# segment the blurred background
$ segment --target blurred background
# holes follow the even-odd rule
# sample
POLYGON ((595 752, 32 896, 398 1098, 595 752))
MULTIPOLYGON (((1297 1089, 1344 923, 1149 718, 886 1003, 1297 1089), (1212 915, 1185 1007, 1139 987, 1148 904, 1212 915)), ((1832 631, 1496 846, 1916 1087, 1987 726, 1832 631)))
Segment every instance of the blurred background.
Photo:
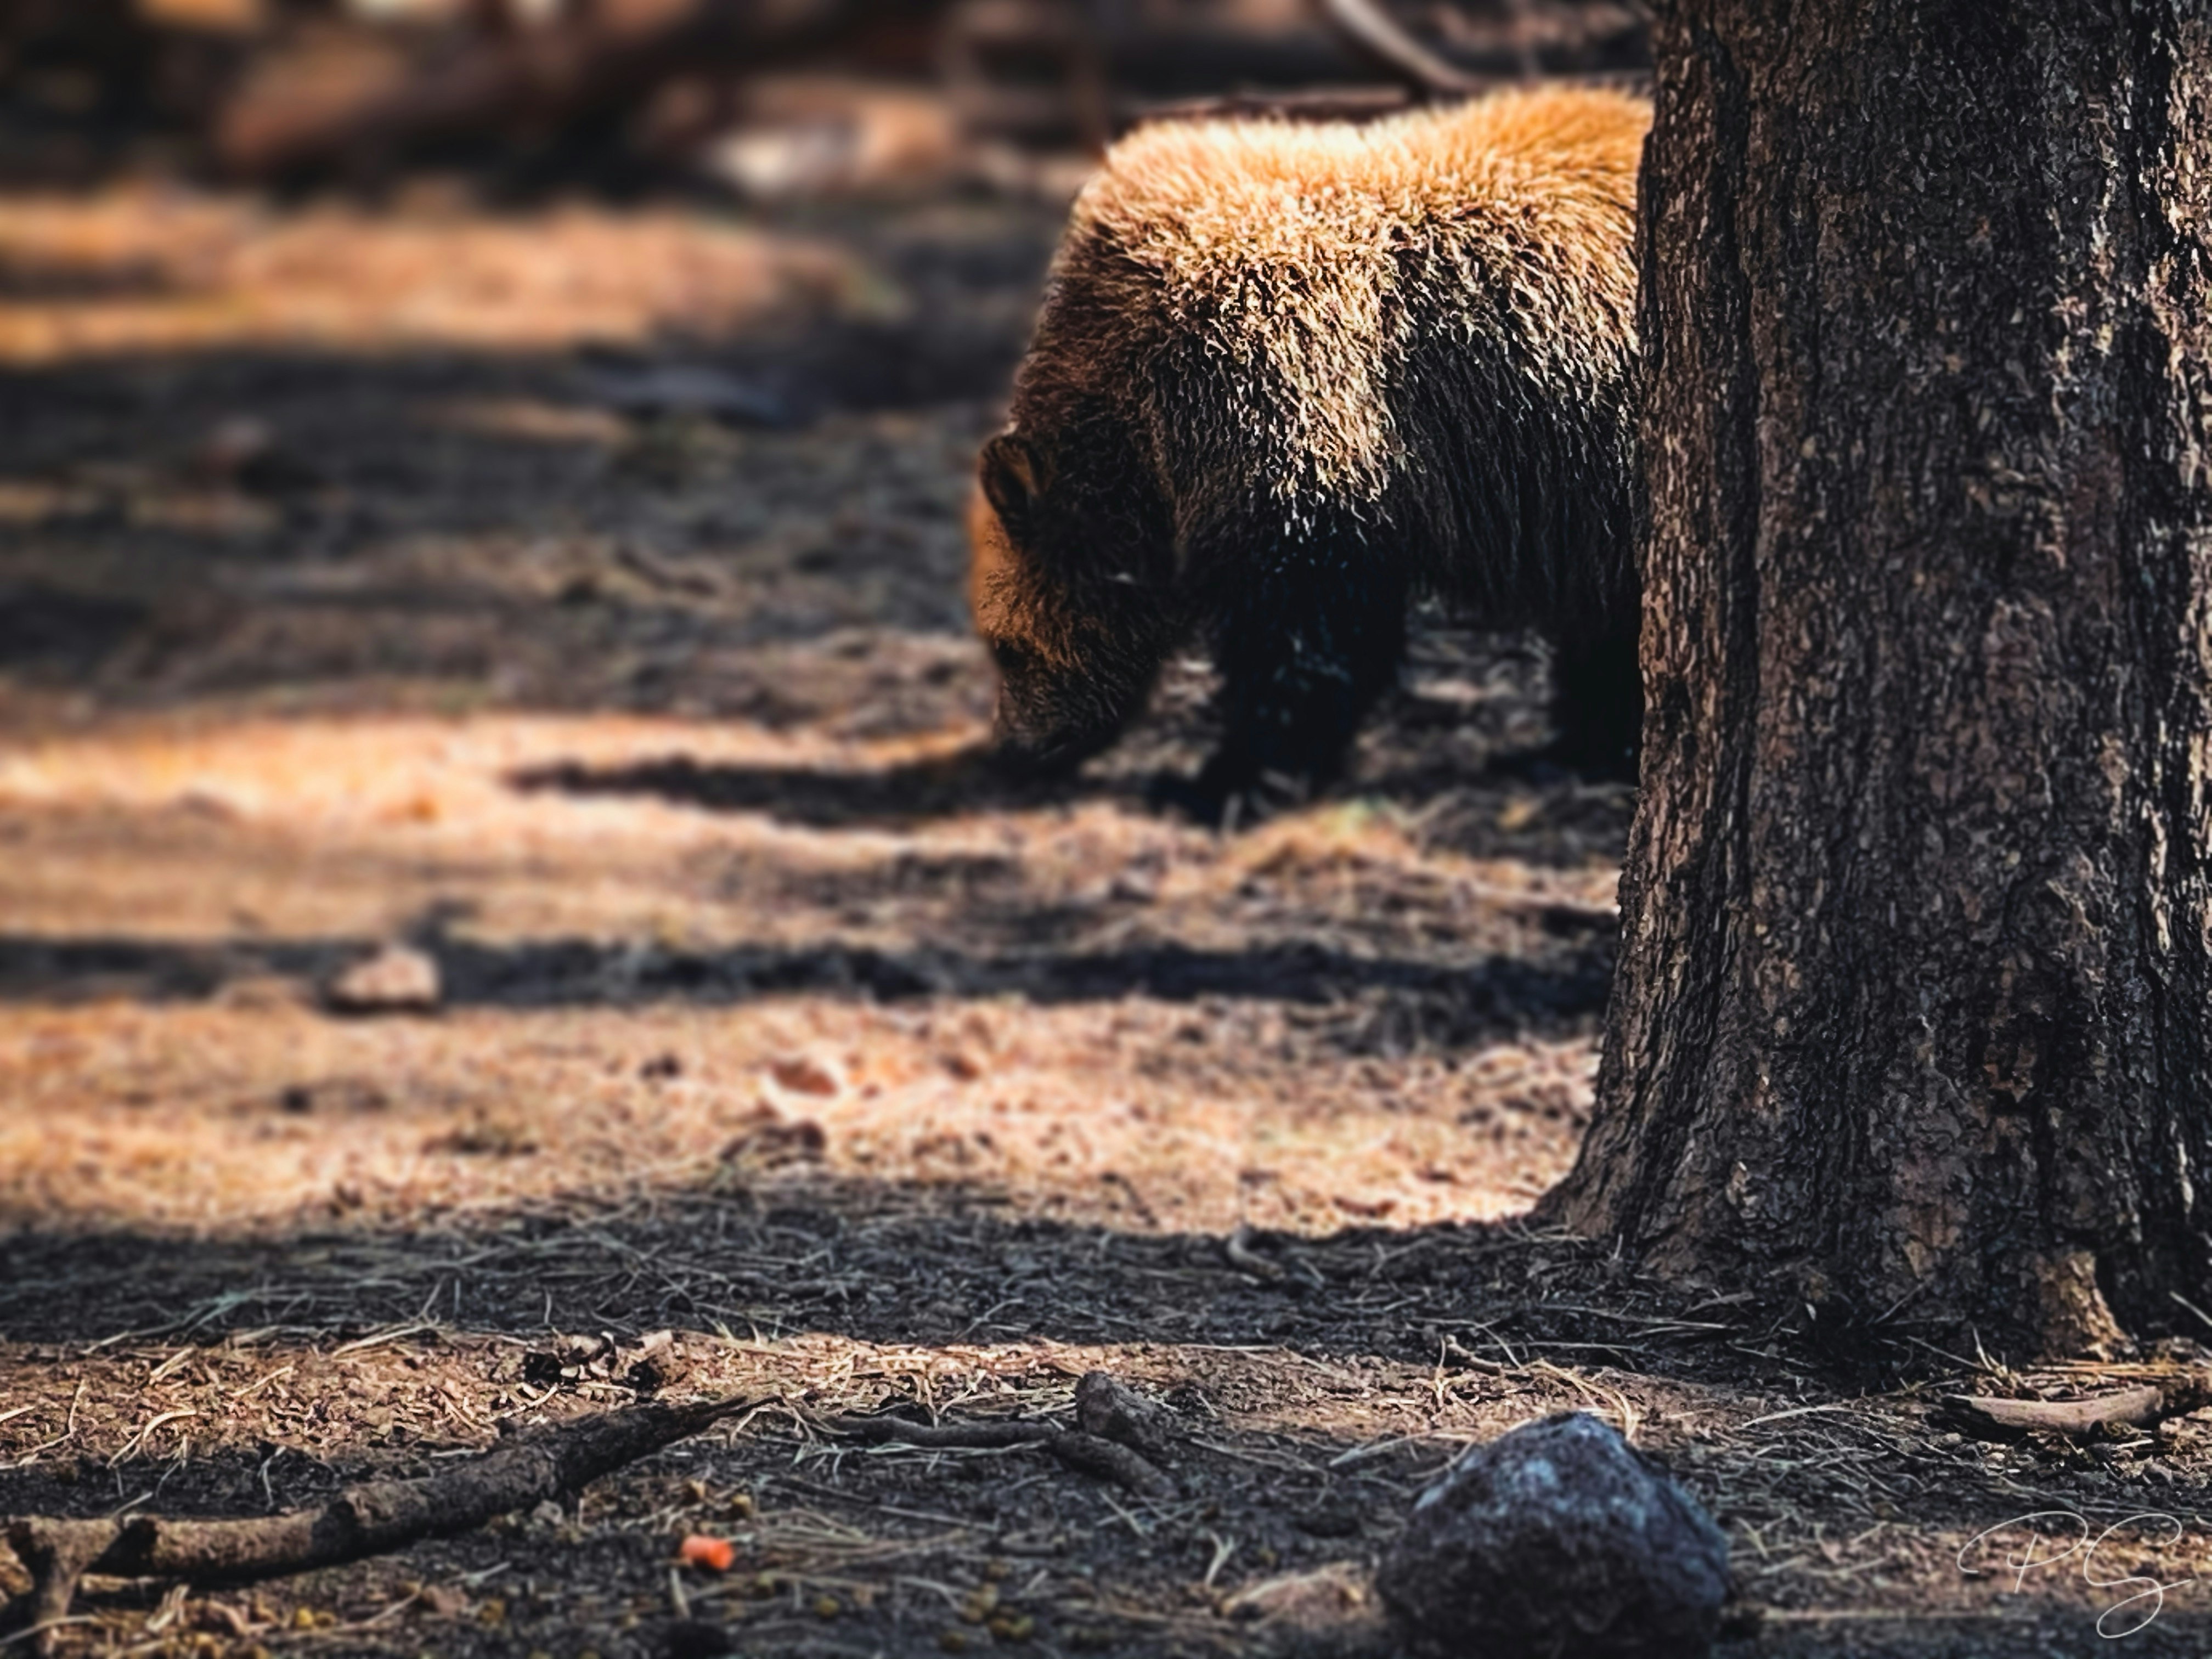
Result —
MULTIPOLYGON (((59 1240, 93 1227, 231 1236, 320 1223, 416 1228, 441 1208, 694 1188, 760 1155, 884 1202, 993 1188, 1031 1212, 1147 1231, 1455 1220, 1516 1212, 1566 1167, 1588 1106, 1628 792, 1492 771, 1492 757, 1542 739, 1541 651, 1425 614, 1407 680, 1331 799, 1224 839, 1153 811, 1146 782, 1205 753, 1206 664, 1173 663, 1141 728, 1070 787, 1024 793, 976 769, 994 687, 965 613, 962 516, 976 444, 996 426, 1069 198, 1116 131, 1210 108, 1374 113, 1407 103, 1407 76, 1361 50, 1332 0, 13 0, 0 14, 0 1223, 59 1240)), ((1458 84, 1636 72, 1645 47, 1637 13, 1616 0, 1454 0, 1390 14, 1458 84)))
MULTIPOLYGON (((463 168, 493 194, 585 185, 617 192, 691 188, 750 199, 1031 179, 1038 155, 1086 149, 1173 100, 1352 87, 1375 81, 1376 60, 1358 45, 1358 21, 1314 0, 13 0, 0 24, 0 161, 11 182, 80 185, 127 172, 286 185, 340 182, 373 190, 421 171, 463 168)), ((1449 66, 1480 77, 1634 70, 1645 62, 1640 17, 1628 0, 1433 0, 1387 13, 1449 66)))

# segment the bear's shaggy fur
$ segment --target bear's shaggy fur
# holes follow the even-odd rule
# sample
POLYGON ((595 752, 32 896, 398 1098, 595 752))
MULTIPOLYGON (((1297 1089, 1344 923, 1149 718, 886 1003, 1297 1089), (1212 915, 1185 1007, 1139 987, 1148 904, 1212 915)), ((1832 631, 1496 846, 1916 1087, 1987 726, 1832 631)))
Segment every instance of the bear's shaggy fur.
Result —
POLYGON ((1432 590, 1498 627, 1541 625, 1558 640, 1563 746, 1583 760, 1625 760, 1641 719, 1632 540, 1635 188, 1649 104, 1609 91, 1519 91, 1358 125, 1249 119, 1155 125, 1121 142, 1078 199, 1014 392, 1009 428, 984 447, 971 519, 971 605, 1000 667, 999 735, 1009 757, 1037 767, 1071 766, 1108 745, 1140 703, 1166 651, 1203 629, 1223 674, 1224 740, 1189 798, 1201 813, 1328 781, 1401 661, 1409 596, 1432 590))

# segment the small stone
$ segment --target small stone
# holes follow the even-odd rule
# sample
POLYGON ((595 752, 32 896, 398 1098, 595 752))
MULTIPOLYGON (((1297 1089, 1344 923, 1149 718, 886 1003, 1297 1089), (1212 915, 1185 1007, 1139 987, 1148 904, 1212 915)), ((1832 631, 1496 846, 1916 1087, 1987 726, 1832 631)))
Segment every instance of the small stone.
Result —
POLYGON ((384 945, 375 954, 344 970, 331 981, 325 992, 325 1003, 336 1012, 362 1014, 430 1011, 439 1005, 442 992, 441 975, 435 958, 421 951, 396 944, 384 945))
POLYGON ((778 1086, 793 1093, 817 1097, 830 1097, 841 1093, 845 1085, 838 1069, 831 1061, 813 1055, 795 1055, 776 1060, 769 1067, 770 1076, 778 1086))
POLYGON ((1417 1501, 1407 1531, 1385 1559, 1377 1581, 1381 1594, 1418 1650, 1450 1659, 1521 1659, 1566 1652, 1584 1659, 1698 1659, 1714 1643, 1729 1585, 1727 1539, 1694 1498, 1598 1419, 1576 1412, 1526 1425, 1465 1455, 1417 1501))
POLYGON ((1079 1377, 1075 1393, 1077 1419, 1081 1431, 1155 1454, 1166 1450, 1178 1436, 1175 1415, 1168 1407, 1123 1386, 1104 1371, 1093 1370, 1079 1377))

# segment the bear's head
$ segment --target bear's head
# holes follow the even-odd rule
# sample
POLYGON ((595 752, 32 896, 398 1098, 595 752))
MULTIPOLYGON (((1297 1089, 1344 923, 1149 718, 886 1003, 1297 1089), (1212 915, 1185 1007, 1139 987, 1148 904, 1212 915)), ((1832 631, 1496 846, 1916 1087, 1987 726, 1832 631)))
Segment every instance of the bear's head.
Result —
POLYGON ((1070 771, 1110 744, 1141 704, 1174 632, 1176 605, 1170 579, 1155 568, 1129 492, 1080 475, 1089 469, 1060 467, 1044 447, 1011 430, 990 440, 982 449, 969 514, 971 554, 969 599, 976 629, 993 656, 1000 680, 994 724, 1000 760, 1018 770, 1044 774, 1070 771))

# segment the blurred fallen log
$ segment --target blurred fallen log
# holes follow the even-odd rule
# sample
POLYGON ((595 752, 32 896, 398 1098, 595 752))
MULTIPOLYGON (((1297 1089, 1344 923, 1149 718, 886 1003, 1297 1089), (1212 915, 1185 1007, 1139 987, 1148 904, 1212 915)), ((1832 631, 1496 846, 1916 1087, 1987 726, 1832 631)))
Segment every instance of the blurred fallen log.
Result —
POLYGON ((21 1516, 5 1522, 5 1537, 33 1580, 33 1588, 0 1616, 0 1628, 15 1627, 9 1641, 30 1635, 35 1652, 47 1653, 85 1576, 176 1578, 197 1583, 239 1583, 286 1576, 386 1553, 423 1540, 469 1531, 505 1514, 568 1495, 594 1480, 761 1402, 731 1398, 682 1406, 651 1404, 592 1417, 513 1442, 420 1479, 368 1482, 348 1488, 321 1508, 244 1520, 189 1520, 142 1514, 96 1521, 21 1516))
POLYGON ((1648 64, 1644 20, 1627 0, 1323 0, 1259 7, 1200 0, 1136 8, 1115 0, 563 0, 557 6, 481 0, 0 0, 0 165, 88 177, 155 133, 167 158, 258 182, 376 184, 416 163, 518 166, 524 179, 586 173, 624 182, 700 170, 744 194, 774 198, 947 179, 1000 185, 1012 155, 1096 149, 1128 126, 1163 118, 1267 114, 1299 120, 1370 118, 1418 100, 1462 96, 1534 76, 1615 76, 1648 64), (793 118, 761 89, 794 69, 819 80, 871 78, 907 100, 896 120, 882 96, 867 121, 793 118), (1392 86, 1357 84, 1379 65, 1392 86))
POLYGON ((1378 0, 1314 0, 1316 13, 1358 58, 1388 73, 1395 84, 1382 87, 1324 85, 1280 91, 1242 90, 1226 94, 1159 102, 1134 108, 1121 125, 1128 127, 1158 121, 1266 118, 1302 122, 1366 121, 1396 113, 1419 102, 1466 98, 1537 78, 1643 91, 1650 86, 1645 25, 1634 11, 1604 0, 1552 5, 1539 16, 1536 0, 1508 0, 1504 19, 1477 20, 1454 5, 1438 8, 1439 15, 1454 21, 1449 43, 1467 62, 1456 62, 1417 40, 1378 0))
POLYGON ((662 84, 718 66, 752 73, 834 44, 847 46, 872 22, 906 21, 897 0, 690 0, 633 14, 603 6, 529 28, 483 32, 441 61, 335 100, 288 95, 282 76, 270 76, 227 109, 216 133, 216 155, 228 171, 249 179, 282 178, 327 170, 360 173, 392 166, 426 147, 502 129, 561 130, 636 111, 662 84))
MULTIPOLYGON (((949 124, 957 135, 1048 149, 1095 149, 1117 130, 1152 119, 1269 112, 1291 119, 1365 119, 1418 100, 1465 96, 1535 75, 1618 77, 1648 63, 1642 20, 1617 0, 1508 0, 1504 16, 1443 6, 1440 45, 1425 45, 1379 0, 1320 0, 1262 27, 1200 6, 1134 13, 1092 0, 591 0, 542 22, 478 27, 431 40, 343 27, 272 45, 223 109, 212 140, 220 167, 249 180, 332 175, 370 180, 425 155, 489 139, 616 137, 666 162, 714 149, 736 126, 777 120, 753 94, 775 70, 877 61, 910 78, 936 70, 949 124), (1396 86, 1353 86, 1364 65, 1381 67, 1396 86), (1160 106, 1164 100, 1210 95, 1213 88, 1237 88, 1223 100, 1160 106)), ((845 169, 852 160, 814 132, 819 154, 733 149, 714 162, 756 193, 759 173, 845 169)))

